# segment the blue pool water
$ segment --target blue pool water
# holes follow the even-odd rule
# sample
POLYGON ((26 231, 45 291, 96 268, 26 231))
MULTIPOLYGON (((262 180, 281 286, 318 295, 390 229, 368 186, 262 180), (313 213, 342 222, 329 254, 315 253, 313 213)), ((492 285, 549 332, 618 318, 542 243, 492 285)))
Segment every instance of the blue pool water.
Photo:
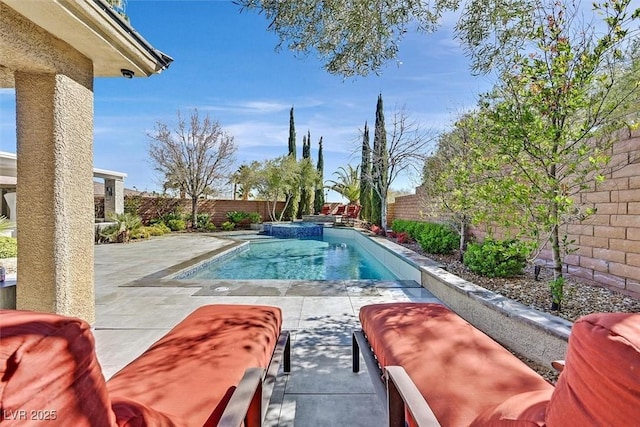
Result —
POLYGON ((353 243, 346 243, 335 238, 323 237, 325 238, 291 239, 269 239, 253 241, 249 244, 247 249, 225 260, 210 262, 207 266, 192 273, 187 273, 184 278, 209 280, 226 279, 240 280, 249 279, 331 280, 356 279, 393 280, 398 279, 386 267, 360 249, 353 243))

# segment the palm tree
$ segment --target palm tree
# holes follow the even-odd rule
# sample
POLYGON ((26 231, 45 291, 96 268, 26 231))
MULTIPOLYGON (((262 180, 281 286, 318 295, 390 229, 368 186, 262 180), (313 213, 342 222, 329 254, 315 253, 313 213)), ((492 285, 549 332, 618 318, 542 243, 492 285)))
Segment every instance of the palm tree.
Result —
POLYGON ((360 192, 359 166, 355 167, 348 165, 345 167, 341 167, 333 174, 337 176, 336 181, 332 180, 327 181, 330 185, 326 186, 349 200, 349 204, 358 204, 360 192))

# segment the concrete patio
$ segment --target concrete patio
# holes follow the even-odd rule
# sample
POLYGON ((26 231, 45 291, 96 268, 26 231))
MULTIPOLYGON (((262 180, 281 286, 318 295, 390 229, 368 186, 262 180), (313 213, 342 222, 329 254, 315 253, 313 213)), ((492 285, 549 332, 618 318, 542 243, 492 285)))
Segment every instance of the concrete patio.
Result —
POLYGON ((162 276, 186 264, 192 259, 223 248, 229 244, 230 240, 199 234, 181 234, 161 237, 124 245, 100 245, 95 247, 96 317, 94 327, 98 356, 107 380, 197 307, 207 304, 259 304, 280 306, 284 314, 284 328, 292 332, 292 362, 290 375, 280 371, 265 424, 269 426, 355 426, 372 427, 385 425, 383 405, 374 393, 366 368, 356 374, 351 372, 351 331, 359 326, 358 310, 365 304, 398 301, 438 301, 432 294, 412 281, 383 282, 365 281, 344 281, 295 283, 271 281, 269 286, 281 290, 279 296, 260 296, 259 285, 253 290, 248 282, 234 287, 229 281, 219 284, 231 289, 216 296, 216 283, 209 281, 200 285, 192 281, 181 286, 174 280, 162 280, 162 276))

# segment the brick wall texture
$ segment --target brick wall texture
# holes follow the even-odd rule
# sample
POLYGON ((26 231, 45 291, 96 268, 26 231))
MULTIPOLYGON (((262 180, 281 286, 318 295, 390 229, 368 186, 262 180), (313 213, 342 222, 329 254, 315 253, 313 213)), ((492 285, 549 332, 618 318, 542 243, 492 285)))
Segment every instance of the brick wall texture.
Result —
MULTIPOLYGON (((598 184, 592 183, 589 189, 580 194, 581 200, 596 208, 596 213, 582 222, 570 224, 564 230, 570 240, 575 240, 579 251, 565 257, 565 271, 570 274, 635 297, 640 299, 640 131, 636 131, 629 137, 625 138, 614 144, 610 168, 605 175, 605 182, 598 184)), ((418 188, 415 195, 397 197, 394 205, 390 207, 389 224, 395 219, 427 220, 421 212, 428 201, 418 188)), ((543 250, 539 257, 545 260, 551 260, 550 250, 543 250)), ((483 227, 475 229, 476 236, 484 236, 483 227)))

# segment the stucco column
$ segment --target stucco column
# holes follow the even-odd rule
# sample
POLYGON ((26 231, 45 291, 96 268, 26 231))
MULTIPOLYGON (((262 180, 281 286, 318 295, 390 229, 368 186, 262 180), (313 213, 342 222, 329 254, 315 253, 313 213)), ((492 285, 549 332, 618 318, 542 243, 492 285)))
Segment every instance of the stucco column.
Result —
POLYGON ((78 72, 74 80, 63 74, 15 72, 17 137, 17 192, 18 262, 17 308, 50 312, 79 317, 91 323, 95 321, 93 241, 94 216, 93 197, 93 93, 92 64, 88 61, 76 64, 78 72))
POLYGON ((109 214, 113 213, 120 214, 124 212, 124 180, 105 178, 104 183, 105 194, 104 199, 104 212, 105 218, 109 218, 109 214))

